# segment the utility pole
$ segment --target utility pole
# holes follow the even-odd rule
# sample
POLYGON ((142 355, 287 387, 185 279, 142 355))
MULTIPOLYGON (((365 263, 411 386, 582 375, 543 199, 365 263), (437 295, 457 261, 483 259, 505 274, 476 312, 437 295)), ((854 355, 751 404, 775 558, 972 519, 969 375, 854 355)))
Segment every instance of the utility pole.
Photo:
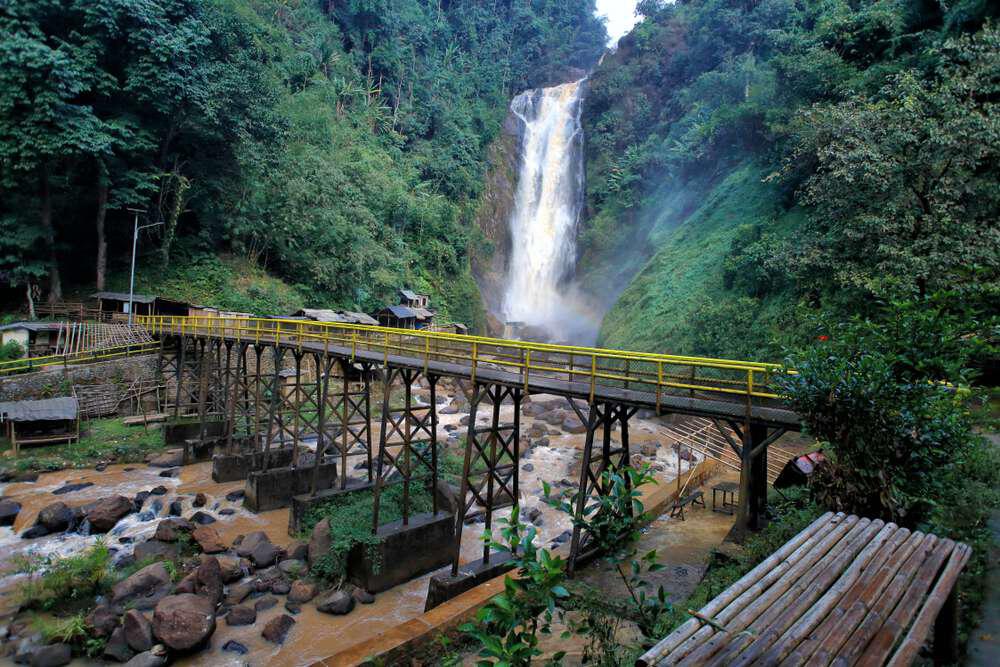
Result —
POLYGON ((140 230, 164 224, 163 222, 152 223, 140 226, 139 223, 139 215, 147 213, 144 209, 128 208, 127 210, 134 213, 134 231, 131 261, 130 284, 129 292, 128 325, 132 326, 134 318, 134 286, 137 246, 139 232, 140 230))

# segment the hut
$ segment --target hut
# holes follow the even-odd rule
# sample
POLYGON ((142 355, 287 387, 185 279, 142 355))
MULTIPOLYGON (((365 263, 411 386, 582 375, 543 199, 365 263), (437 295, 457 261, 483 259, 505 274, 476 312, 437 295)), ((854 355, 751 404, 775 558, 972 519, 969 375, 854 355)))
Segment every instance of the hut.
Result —
POLYGON ((326 309, 301 309, 292 316, 320 322, 330 322, 348 324, 359 324, 372 326, 376 326, 380 323, 375 318, 363 313, 348 311, 341 311, 326 309))
MULTIPOLYGON (((135 315, 143 315, 189 316, 191 307, 187 303, 154 295, 134 294, 130 297, 135 315)), ((108 314, 112 316, 129 313, 130 294, 121 292, 97 292, 91 296, 98 301, 98 310, 103 314, 108 314)))
POLYGON ((0 421, 16 455, 18 454, 21 445, 40 444, 49 444, 57 442, 73 442, 79 440, 79 403, 73 396, 47 399, 28 401, 0 402, 0 421))
POLYGON ((379 310, 373 315, 381 326, 404 329, 417 329, 418 316, 414 309, 403 305, 390 305, 379 310))
POLYGON ((413 308, 427 309, 429 305, 429 296, 418 294, 408 289, 401 289, 399 292, 400 300, 399 304, 413 308))
POLYGON ((23 321, 0 326, 0 345, 5 345, 10 342, 15 342, 24 350, 25 356, 44 356, 55 353, 58 346, 59 334, 64 325, 56 322, 27 322, 23 321))

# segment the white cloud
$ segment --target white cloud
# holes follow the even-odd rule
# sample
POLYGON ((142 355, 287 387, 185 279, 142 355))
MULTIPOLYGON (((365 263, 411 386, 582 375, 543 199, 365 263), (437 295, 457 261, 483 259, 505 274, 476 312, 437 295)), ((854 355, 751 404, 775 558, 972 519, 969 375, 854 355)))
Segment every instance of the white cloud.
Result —
POLYGON ((607 17, 607 28, 609 35, 609 44, 613 46, 623 36, 630 31, 638 20, 635 14, 636 0, 596 0, 598 15, 607 17))

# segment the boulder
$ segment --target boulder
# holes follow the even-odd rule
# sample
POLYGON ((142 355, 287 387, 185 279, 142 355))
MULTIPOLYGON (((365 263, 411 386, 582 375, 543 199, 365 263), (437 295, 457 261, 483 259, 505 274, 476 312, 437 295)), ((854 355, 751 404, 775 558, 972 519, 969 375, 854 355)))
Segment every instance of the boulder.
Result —
POLYGON ((288 613, 292 614, 293 616, 301 613, 301 604, 286 600, 284 607, 288 613))
POLYGON ((33 539, 45 536, 49 534, 48 528, 40 524, 35 524, 23 532, 20 537, 23 539, 33 539))
POLYGON ((107 605, 103 604, 97 606, 89 612, 85 619, 85 624, 92 635, 98 638, 105 638, 110 636, 119 625, 119 614, 107 605))
POLYGON ((114 630, 104 648, 102 656, 107 660, 124 663, 131 659, 135 652, 130 648, 126 640, 123 627, 119 626, 114 630))
POLYGON ((133 551, 136 561, 143 561, 151 559, 169 560, 177 557, 180 550, 178 543, 169 543, 154 539, 151 539, 136 545, 133 551))
POLYGON ((244 645, 234 640, 228 640, 222 647, 222 651, 234 653, 240 655, 246 655, 250 650, 244 645))
POLYGON ((291 585, 288 581, 284 580, 278 580, 271 584, 270 592, 277 595, 287 595, 290 591, 291 585))
POLYGON ((196 572, 192 571, 180 580, 173 590, 174 594, 187 593, 192 594, 196 594, 197 582, 197 576, 196 572))
POLYGON ((158 485, 149 491, 150 495, 154 495, 159 496, 165 495, 167 492, 167 488, 162 485, 158 485))
POLYGON ((122 620, 122 627, 124 631, 126 642, 130 648, 139 653, 150 650, 153 646, 153 641, 152 626, 148 619, 139 611, 134 608, 126 612, 122 620))
POLYGON ((134 511, 134 506, 131 500, 122 495, 115 495, 107 497, 86 505, 83 509, 85 518, 89 521, 92 533, 105 533, 112 529, 121 519, 134 511))
POLYGON ((256 568, 265 568, 274 564, 277 559, 280 550, 274 545, 268 541, 258 541, 249 554, 251 560, 256 568))
POLYGON ((154 636, 168 648, 177 651, 185 651, 201 645, 214 633, 216 625, 214 609, 215 605, 206 597, 188 594, 166 596, 156 606, 152 621, 154 636))
POLYGON ((658 449, 657 444, 648 442, 641 444, 640 451, 642 455, 651 458, 656 456, 658 449))
POLYGON ((265 626, 262 632, 262 637, 270 642, 278 644, 282 643, 295 622, 294 618, 286 614, 282 614, 268 622, 265 626))
POLYGON ((288 596, 288 600, 294 603, 304 603, 313 599, 318 594, 317 585, 309 583, 302 580, 298 580, 292 583, 288 596))
POLYGON ((76 521, 76 512, 63 502, 56 502, 46 506, 39 511, 35 524, 42 526, 50 533, 65 531, 76 521))
POLYGON ((167 664, 168 658, 167 648, 162 645, 156 645, 149 650, 135 656, 125 664, 125 667, 161 667, 167 664))
POLYGON ((224 587, 220 565, 217 559, 211 556, 203 556, 201 562, 194 572, 195 578, 195 593, 209 599, 215 605, 222 601, 224 587))
POLYGON ((225 618, 228 626, 239 626, 250 625, 256 622, 257 616, 257 611, 253 606, 247 605, 238 605, 231 608, 225 618))
POLYGON ((211 515, 206 512, 199 510, 193 514, 190 518, 191 521, 200 525, 207 525, 216 522, 216 519, 211 515))
POLYGON ((211 527, 203 525, 198 527, 191 533, 192 537, 202 551, 207 554, 212 554, 224 552, 228 549, 222 542, 220 537, 218 531, 211 527))
POLYGON ((328 554, 330 550, 332 542, 329 519, 323 519, 316 524, 313 530, 308 547, 308 561, 310 565, 315 565, 319 559, 328 554))
POLYGON ((183 511, 183 506, 181 500, 174 500, 169 503, 168 508, 168 515, 178 517, 182 515, 183 511))
POLYGON ((352 592, 352 596, 355 601, 362 604, 372 604, 375 600, 375 596, 369 592, 356 586, 352 592))
POLYGON ((157 524, 157 528, 153 538, 163 542, 176 542, 182 534, 191 532, 193 527, 191 523, 185 519, 179 518, 169 518, 161 521, 157 524))
POLYGON ((293 577, 297 577, 301 575, 306 571, 307 567, 306 563, 302 560, 286 559, 281 561, 278 565, 279 570, 288 575, 293 577))
POLYGON ((561 427, 564 432, 572 434, 579 434, 586 433, 588 427, 579 418, 574 415, 569 416, 562 422, 561 427))
POLYGON ((162 562, 156 562, 142 569, 112 587, 110 602, 112 609, 119 610, 123 609, 127 606, 139 610, 153 609, 170 591, 172 584, 170 575, 162 562))
POLYGON ((258 613, 272 608, 277 605, 278 600, 272 596, 268 596, 255 601, 254 608, 258 613))
POLYGON ((203 493, 200 492, 195 495, 192 504, 193 507, 198 508, 205 506, 207 502, 207 496, 203 493))
POLYGON ((228 587, 224 603, 229 606, 237 605, 247 598, 256 588, 250 583, 237 583, 228 587))
POLYGON ((31 667, 61 667, 70 663, 72 659, 72 652, 71 648, 68 644, 60 643, 39 647, 32 652, 30 663, 31 667))
POLYGON ((261 541, 269 541, 268 536, 262 531, 257 531, 248 534, 239 541, 236 551, 239 556, 244 558, 249 557, 254 547, 261 541))
POLYGON ((318 611, 325 613, 336 615, 344 615, 349 613, 355 607, 355 600, 351 595, 344 591, 340 590, 336 590, 325 595, 317 601, 316 606, 318 611))
POLYGON ((245 496, 245 489, 238 489, 229 492, 225 494, 225 500, 232 502, 236 502, 242 500, 245 496))
POLYGON ((308 557, 308 544, 301 542, 293 542, 288 549, 288 558, 294 560, 307 561, 308 557))
POLYGON ((152 467, 167 468, 171 468, 184 465, 183 450, 175 449, 166 452, 155 457, 149 461, 148 465, 152 467))
POLYGON ((249 570, 250 566, 249 562, 233 557, 218 557, 224 583, 228 584, 240 580, 249 570))
POLYGON ((93 486, 93 482, 82 482, 78 483, 69 483, 53 491, 53 495, 61 495, 85 489, 93 486))
POLYGON ((553 426, 559 426, 567 419, 567 415, 565 411, 560 409, 554 409, 542 415, 540 419, 546 423, 553 426))

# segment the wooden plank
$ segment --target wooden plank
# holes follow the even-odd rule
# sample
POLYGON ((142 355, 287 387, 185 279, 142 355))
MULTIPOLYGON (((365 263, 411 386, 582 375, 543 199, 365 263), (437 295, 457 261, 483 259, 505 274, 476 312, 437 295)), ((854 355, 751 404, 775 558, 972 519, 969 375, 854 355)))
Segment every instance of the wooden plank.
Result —
MULTIPOLYGON (((818 530, 810 534, 806 541, 802 543, 794 550, 775 565, 760 573, 755 570, 750 573, 757 575, 734 600, 727 600, 716 608, 714 600, 702 609, 702 617, 713 617, 720 622, 728 622, 754 600, 760 597, 768 587, 777 581, 815 549, 820 548, 827 549, 823 544, 834 532, 846 530, 846 516, 841 512, 824 521, 818 530)), ((678 634, 692 624, 698 628, 694 634, 685 637, 665 655, 659 655, 666 663, 674 664, 715 633, 715 629, 709 625, 703 626, 696 619, 692 619, 678 629, 678 634)))
MULTIPOLYGON (((862 576, 841 599, 838 605, 832 610, 815 630, 797 646, 788 646, 793 649, 786 657, 783 650, 780 656, 784 658, 782 665, 799 665, 808 660, 825 641, 830 640, 837 648, 845 641, 857 623, 863 618, 868 608, 863 604, 864 592, 870 588, 875 580, 888 581, 923 538, 923 534, 913 535, 908 529, 899 529, 879 554, 868 566, 862 576), (854 615, 849 614, 854 609, 854 615)), ((828 658, 822 656, 817 664, 826 664, 828 658)))
POLYGON ((913 618, 923 598, 936 578, 942 565, 955 548, 955 543, 948 539, 939 540, 937 546, 920 567, 916 578, 911 580, 904 594, 886 621, 868 644, 856 664, 860 667, 875 667, 883 665, 897 641, 913 618))
POLYGON ((903 667, 912 663, 925 640, 934 621, 957 582, 959 574, 971 556, 972 548, 960 543, 954 550, 942 574, 903 641, 890 661, 888 667, 903 667))
MULTIPOLYGON (((882 566, 888 556, 903 540, 896 538, 901 534, 908 537, 909 531, 900 528, 895 524, 890 523, 885 525, 864 548, 859 556, 851 562, 834 584, 830 587, 816 603, 802 613, 794 623, 787 623, 783 631, 779 636, 777 626, 773 625, 758 642, 766 638, 773 644, 761 657, 761 661, 770 664, 775 664, 826 618, 827 614, 852 592, 864 574, 882 566)), ((755 647, 751 646, 748 652, 752 653, 755 647)))
POLYGON ((887 584, 875 600, 865 617, 840 649, 834 654, 835 658, 831 664, 846 667, 854 664, 864 654, 869 643, 889 616, 911 581, 928 557, 932 557, 941 540, 930 533, 914 551, 896 574, 887 584))
POLYGON ((843 540, 849 540, 859 531, 866 527, 871 521, 853 516, 848 516, 842 521, 812 549, 796 561, 780 578, 758 594, 732 619, 725 618, 726 632, 713 632, 711 637, 698 646, 678 664, 685 665, 703 665, 735 635, 745 630, 769 606, 780 598, 785 591, 817 562, 825 556, 843 540))
POLYGON ((711 664, 738 667, 745 667, 764 651, 812 605, 851 564, 882 530, 884 525, 881 520, 871 521, 865 525, 862 519, 855 530, 842 540, 811 570, 792 584, 775 603, 766 608, 749 627, 753 636, 745 634, 736 637, 716 656, 711 664))

